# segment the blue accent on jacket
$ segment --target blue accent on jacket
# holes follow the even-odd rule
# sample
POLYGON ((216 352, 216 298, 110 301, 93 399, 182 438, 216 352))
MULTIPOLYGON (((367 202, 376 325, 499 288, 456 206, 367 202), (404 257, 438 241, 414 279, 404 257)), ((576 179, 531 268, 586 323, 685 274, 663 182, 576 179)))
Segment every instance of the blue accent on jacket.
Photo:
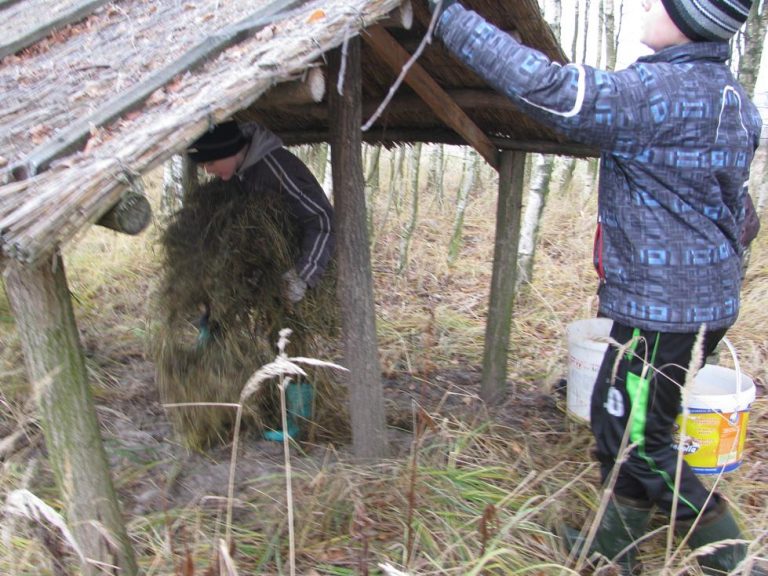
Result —
POLYGON ((748 172, 763 124, 759 113, 726 64, 731 52, 726 42, 697 42, 672 47, 642 58, 624 71, 609 72, 582 65, 559 65, 484 21, 481 17, 455 3, 442 14, 437 33, 449 49, 497 90, 509 97, 525 113, 576 141, 600 147, 601 159, 598 208, 599 230, 595 253, 595 266, 601 272, 600 311, 625 325, 653 331, 695 333, 704 321, 710 330, 726 328, 737 320, 741 282, 739 236, 743 221, 748 172))

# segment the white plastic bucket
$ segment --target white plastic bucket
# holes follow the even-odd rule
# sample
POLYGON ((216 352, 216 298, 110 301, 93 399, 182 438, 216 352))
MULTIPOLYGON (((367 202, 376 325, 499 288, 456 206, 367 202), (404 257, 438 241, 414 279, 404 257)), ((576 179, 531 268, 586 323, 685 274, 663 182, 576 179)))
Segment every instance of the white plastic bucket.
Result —
MULTIPOLYGON (((686 394, 684 401, 687 406, 687 419, 685 423, 685 439, 683 443, 684 457, 689 466, 698 474, 715 474, 735 470, 741 464, 747 428, 750 406, 755 399, 755 386, 753 380, 745 374, 722 366, 706 365, 698 373, 686 394)), ((676 421, 676 431, 675 448, 679 447, 684 409, 676 421)))
POLYGON ((608 345, 607 341, 612 327, 612 320, 607 318, 590 318, 576 321, 568 325, 566 332, 567 336, 568 360, 567 395, 567 409, 569 414, 582 421, 589 422, 590 418, 590 409, 592 393, 599 369, 608 345))

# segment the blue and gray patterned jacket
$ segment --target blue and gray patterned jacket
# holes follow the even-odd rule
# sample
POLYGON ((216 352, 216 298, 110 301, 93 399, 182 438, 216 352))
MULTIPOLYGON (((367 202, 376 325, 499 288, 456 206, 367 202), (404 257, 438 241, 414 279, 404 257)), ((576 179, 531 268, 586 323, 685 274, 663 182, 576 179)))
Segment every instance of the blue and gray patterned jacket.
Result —
POLYGON ((581 65, 560 66, 487 23, 479 16, 455 3, 442 14, 437 33, 452 52, 496 89, 509 97, 528 115, 575 140, 601 149, 598 232, 595 244, 595 264, 601 279, 600 311, 621 324, 653 331, 695 333, 704 322, 710 330, 725 328, 735 323, 739 308, 741 246, 738 241, 744 217, 744 201, 750 163, 758 143, 762 123, 758 112, 725 63, 730 56, 728 43, 713 42, 691 43, 666 49, 640 59, 625 71, 608 72, 581 65))

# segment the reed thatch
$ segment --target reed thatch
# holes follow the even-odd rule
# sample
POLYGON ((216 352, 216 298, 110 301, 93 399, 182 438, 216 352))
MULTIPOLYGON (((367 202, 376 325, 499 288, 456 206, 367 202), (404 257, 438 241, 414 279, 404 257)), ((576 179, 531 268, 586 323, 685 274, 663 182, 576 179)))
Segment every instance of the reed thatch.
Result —
MULTIPOLYGON (((210 124, 240 112, 256 118, 292 144, 328 139, 327 97, 317 105, 258 108, 259 97, 275 85, 302 75, 309 68, 324 65, 323 55, 387 16, 401 0, 277 0, 173 2, 126 0, 119 2, 76 0, 19 0, 1 4, 0 84, 5 106, 0 121, 0 260, 8 256, 35 263, 107 212, 128 186, 137 185, 139 176, 182 150, 210 124), (29 180, 11 182, 26 175, 29 180)), ((526 119, 470 72, 457 64, 436 41, 426 49, 419 63, 456 100, 470 118, 498 144, 526 149, 560 145, 558 136, 526 119)), ((461 142, 461 138, 441 121, 407 86, 403 86, 385 114, 366 135, 367 140, 386 142, 430 141, 461 142)), ((517 30, 522 40, 562 62, 564 57, 541 14, 536 0, 468 0, 464 2, 504 29, 517 30)), ((363 92, 368 112, 380 103, 397 76, 366 46, 363 65, 363 92)), ((429 18, 425 0, 413 0, 414 24, 410 30, 389 30, 401 46, 412 53, 424 35, 429 18)))
MULTIPOLYGON (((279 330, 287 327, 292 329, 289 354, 297 356, 317 357, 321 343, 331 341, 336 333, 335 274, 328 274, 296 305, 287 305, 281 295, 281 274, 293 266, 298 246, 296 231, 280 199, 266 194, 256 195, 244 192, 237 179, 227 182, 212 180, 191 191, 182 208, 171 219, 162 236, 163 272, 157 296, 156 330, 154 335, 158 385, 163 403, 236 403, 250 374, 275 358, 279 330), (209 342, 198 342, 199 322, 204 309, 208 310, 209 342)), ((228 439, 234 412, 231 407, 205 407, 170 408, 169 414, 179 433, 191 446, 202 447, 222 439, 228 439)), ((325 430, 338 430, 339 425, 327 425, 340 413, 339 394, 326 372, 313 372, 311 380, 317 391, 315 413, 325 430)), ((253 400, 247 413, 256 424, 279 428, 279 416, 274 409, 274 394, 265 393, 253 400)))

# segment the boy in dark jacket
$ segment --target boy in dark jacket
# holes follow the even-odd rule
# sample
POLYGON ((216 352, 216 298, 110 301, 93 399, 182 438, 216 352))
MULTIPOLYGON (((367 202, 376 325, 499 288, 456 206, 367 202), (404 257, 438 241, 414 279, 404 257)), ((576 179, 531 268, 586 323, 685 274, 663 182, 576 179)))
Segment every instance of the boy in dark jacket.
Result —
POLYGON ((298 226, 300 241, 300 254, 294 266, 283 274, 284 295, 287 301, 294 304, 302 300, 308 287, 313 288, 323 274, 332 256, 334 244, 333 219, 333 209, 320 185, 303 162, 283 147, 281 139, 268 130, 255 124, 247 124, 241 128, 235 121, 227 121, 215 126, 193 143, 187 151, 190 159, 199 164, 208 173, 225 181, 238 177, 247 190, 253 194, 277 194, 283 196, 290 215, 298 226))
MULTIPOLYGON (((639 570, 633 543, 644 534, 654 505, 669 515, 677 499, 676 527, 690 533, 688 543, 695 548, 717 541, 742 538, 725 500, 718 493, 711 494, 684 463, 678 492, 674 491, 678 452, 673 446, 673 425, 681 404, 681 390, 689 367, 697 369, 736 320, 739 309, 741 243, 749 169, 762 126, 760 115, 726 65, 730 55, 728 40, 747 19, 752 0, 643 0, 642 41, 655 52, 620 72, 608 72, 581 65, 562 66, 511 38, 453 0, 429 0, 432 11, 440 11, 436 34, 458 58, 535 119, 578 141, 601 148, 599 218, 594 260, 600 279, 600 314, 614 320, 611 337, 624 347, 615 379, 611 376, 619 351, 609 346, 592 397, 591 421, 604 483, 620 461, 612 497, 593 544, 594 550, 616 561, 627 574, 639 570), (694 350, 701 333, 703 351, 694 350)), ((726 543, 697 558, 707 573, 718 574, 732 570, 747 555, 744 543, 726 543)), ((567 531, 568 546, 578 545, 567 531)))

